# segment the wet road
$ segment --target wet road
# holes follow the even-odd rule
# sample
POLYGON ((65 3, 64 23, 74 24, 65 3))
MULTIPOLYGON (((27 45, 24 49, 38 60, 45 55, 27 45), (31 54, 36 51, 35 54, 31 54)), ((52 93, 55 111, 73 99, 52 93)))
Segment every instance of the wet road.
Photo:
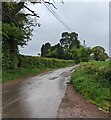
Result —
POLYGON ((55 70, 51 72, 46 73, 36 76, 27 79, 22 81, 22 80, 14 84, 11 84, 7 86, 3 87, 2 100, 3 98, 2 113, 2 117, 5 118, 57 118, 59 105, 63 96, 64 96, 65 91, 66 87, 66 82, 70 80, 70 76, 72 71, 74 68, 75 67, 69 67, 67 68, 55 70))

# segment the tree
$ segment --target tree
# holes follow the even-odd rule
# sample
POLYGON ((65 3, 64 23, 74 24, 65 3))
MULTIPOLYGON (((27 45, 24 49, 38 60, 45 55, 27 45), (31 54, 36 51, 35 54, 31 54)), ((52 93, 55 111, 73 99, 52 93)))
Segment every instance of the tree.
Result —
POLYGON ((51 47, 51 44, 49 43, 45 43, 47 44, 43 44, 41 48, 41 56, 44 57, 48 57, 48 55, 50 51, 51 47))
POLYGON ((77 48, 77 53, 80 60, 80 62, 88 62, 90 58, 90 48, 86 48, 83 46, 81 46, 78 50, 77 48))
POLYGON ((51 57, 61 59, 67 59, 65 60, 73 59, 73 54, 72 56, 73 52, 72 53, 70 52, 74 50, 70 50, 74 48, 75 49, 74 51, 78 49, 80 46, 80 41, 78 39, 78 34, 74 32, 69 33, 67 32, 63 32, 61 36, 62 38, 60 39, 60 43, 57 44, 53 46, 50 45, 50 47, 47 47, 45 43, 45 45, 42 45, 41 52, 41 56, 46 57, 51 57))
POLYGON ((107 54, 108 53, 100 53, 99 61, 100 59, 100 61, 104 61, 109 58, 107 54))
POLYGON ((63 59, 64 51, 61 45, 60 44, 59 42, 56 46, 55 44, 57 58, 59 59, 63 59))
POLYGON ((68 49, 69 47, 69 33, 68 32, 64 32, 65 33, 62 33, 61 37, 63 38, 60 39, 60 43, 64 50, 68 49))
POLYGON ((60 40, 60 44, 62 47, 64 51, 64 55, 63 59, 71 59, 72 57, 72 60, 74 56, 72 55, 71 51, 72 51, 75 53, 75 50, 78 49, 80 46, 80 41, 78 39, 78 34, 74 32, 69 33, 67 32, 63 32, 61 36, 62 38, 60 40), (70 49, 76 49, 73 51, 73 50, 70 49))
POLYGON ((2 43, 3 53, 3 62, 6 68, 12 69, 17 67, 18 61, 18 59, 17 54, 19 53, 17 45, 26 44, 24 43, 28 40, 26 38, 28 37, 27 33, 22 29, 21 30, 18 26, 17 28, 14 24, 10 24, 4 23, 2 24, 2 28, 3 36, 2 34, 3 39, 2 43), (10 60, 10 65, 8 64, 9 62, 10 60), (26 40, 26 41, 24 40, 25 38, 26 40))
POLYGON ((77 48, 81 47, 80 46, 80 41, 78 39, 78 34, 74 32, 73 32, 69 34, 70 38, 70 40, 69 45, 70 49, 74 47, 77 48))
MULTIPOLYGON (((36 25, 41 26, 39 25, 41 24, 37 23, 37 19, 39 16, 34 11, 30 9, 26 3, 26 0, 25 2, 21 1, 17 2, 2 2, 2 19, 3 25, 2 23, 3 34, 2 32, 3 38, 3 58, 6 59, 8 58, 6 57, 8 54, 9 62, 10 60, 12 65, 13 63, 13 68, 16 69, 17 69, 18 61, 18 55, 19 53, 18 46, 19 44, 21 46, 26 45, 27 41, 31 40, 33 27, 38 26, 36 25), (24 12, 23 11, 23 10, 28 10, 24 12)), ((40 3, 42 2, 40 1, 36 1, 34 2, 29 2, 33 4, 40 3)), ((50 2, 47 2, 43 1, 46 3, 51 4, 50 2)))
POLYGON ((78 39, 78 34, 74 32, 68 33, 69 32, 64 32, 65 33, 62 33, 61 37, 63 38, 60 39, 60 43, 61 45, 64 49, 66 51, 70 50, 72 47, 79 48, 80 46, 80 41, 78 39))
MULTIPOLYGON (((26 45, 26 42, 30 40, 31 40, 32 25, 33 26, 35 25, 33 20, 32 20, 28 17, 33 14, 28 15, 27 13, 23 13, 21 10, 25 7, 26 9, 25 3, 23 2, 3 2, 2 5, 2 15, 3 15, 2 19, 3 25, 2 23, 3 35, 3 54, 4 62, 8 53, 9 60, 13 63, 10 64, 13 64, 13 68, 16 69, 18 64, 18 53, 19 53, 18 49, 18 45, 22 45, 20 46, 26 45), (7 49, 4 48, 9 48, 7 49)), ((37 17, 36 14, 35 16, 37 17)))
POLYGON ((73 47, 70 51, 71 55, 71 59, 72 59, 76 62, 74 63, 84 62, 88 62, 90 58, 90 48, 85 48, 85 47, 81 45, 79 48, 77 48, 73 47))
POLYGON ((95 46, 97 47, 93 47, 92 50, 91 55, 91 59, 98 61, 101 60, 99 61, 103 61, 107 59, 108 57, 109 56, 105 53, 105 49, 104 48, 100 46, 95 46))
POLYGON ((75 63, 78 63, 76 64, 80 63, 80 61, 77 51, 77 49, 73 48, 70 50, 71 55, 71 59, 75 61, 75 63))
POLYGON ((45 43, 47 44, 43 44, 41 48, 41 56, 43 57, 47 57, 52 58, 50 57, 54 58, 63 59, 63 56, 64 52, 62 47, 61 47, 59 43, 53 46, 52 47, 50 43, 45 43))
POLYGON ((54 58, 63 59, 63 56, 64 52, 62 46, 61 47, 60 43, 56 44, 55 46, 51 46, 51 49, 49 53, 49 56, 54 58))

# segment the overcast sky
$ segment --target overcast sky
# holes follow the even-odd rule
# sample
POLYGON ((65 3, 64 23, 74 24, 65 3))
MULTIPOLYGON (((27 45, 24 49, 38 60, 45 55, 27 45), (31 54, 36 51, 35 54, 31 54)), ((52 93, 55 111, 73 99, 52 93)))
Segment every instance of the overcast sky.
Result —
MULTIPOLYGON (((57 10, 53 8, 53 9, 58 15, 71 29, 70 33, 71 32, 76 32, 78 33, 80 38, 84 40, 86 40, 86 45, 87 47, 91 47, 99 45, 103 46, 106 50, 107 53, 109 53, 109 6, 108 2, 65 2, 65 0, 64 0, 65 4, 57 3, 55 5, 57 8, 57 10)), ((23 48, 20 48, 20 53, 23 54, 28 55, 32 55, 36 56, 40 51, 42 44, 49 42, 53 45, 54 45, 60 41, 62 31, 63 32, 68 31, 52 14, 48 11, 46 7, 40 4, 36 4, 38 5, 30 5, 30 8, 40 15, 40 17, 38 21, 41 25, 41 27, 40 28, 36 27, 34 28, 32 40, 26 44, 29 44, 23 48)))

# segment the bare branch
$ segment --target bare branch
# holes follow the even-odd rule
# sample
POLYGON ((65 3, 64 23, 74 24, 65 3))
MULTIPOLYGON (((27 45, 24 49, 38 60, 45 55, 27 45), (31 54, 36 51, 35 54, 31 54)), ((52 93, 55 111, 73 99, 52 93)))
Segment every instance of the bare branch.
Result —
POLYGON ((54 5, 53 3, 43 1, 46 3, 53 6, 56 10, 57 9, 54 5))
MULTIPOLYGON (((34 16, 36 15, 32 14, 25 14, 25 16, 34 16)), ((40 16, 35 16, 37 17, 39 18, 40 16)))
POLYGON ((24 4, 24 7, 28 10, 33 13, 33 16, 39 17, 37 14, 26 6, 24 4))
MULTIPOLYGON (((56 9, 57 9, 54 5, 54 4, 50 2, 50 0, 49 1, 49 2, 42 0, 34 2, 30 2, 34 4, 37 3, 41 3, 39 4, 43 3, 40 1, 42 1, 47 4, 51 5, 56 9)), ((54 0, 52 1, 55 2, 54 0)))

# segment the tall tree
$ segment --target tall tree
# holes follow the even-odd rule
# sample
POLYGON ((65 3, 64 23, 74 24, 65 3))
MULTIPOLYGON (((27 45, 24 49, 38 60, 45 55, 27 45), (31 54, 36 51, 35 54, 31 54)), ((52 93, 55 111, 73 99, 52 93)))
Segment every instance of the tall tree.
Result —
MULTIPOLYGON (((18 45, 22 45, 20 46, 26 45, 27 41, 31 40, 32 32, 34 26, 39 26, 41 25, 37 23, 37 19, 39 16, 34 11, 29 8, 26 2, 28 1, 23 2, 23 1, 16 2, 2 2, 2 20, 3 24, 2 25, 3 31, 2 36, 3 34, 3 58, 6 59, 7 54, 9 54, 8 56, 10 60, 11 62, 12 60, 13 68, 15 68, 16 70, 17 66, 18 62, 17 63, 18 57, 18 45)), ((40 3, 42 2, 37 0, 35 0, 35 2, 29 2, 33 4, 40 3)), ((45 3, 49 3, 51 2, 47 2, 45 3)))
POLYGON ((80 46, 80 41, 78 39, 78 34, 74 32, 68 33, 69 32, 65 32, 63 33, 62 33, 61 37, 63 38, 60 39, 60 43, 62 47, 63 47, 65 51, 68 51, 69 50, 73 47, 79 48, 80 46))
POLYGON ((67 60, 75 58, 71 56, 74 56, 72 55, 73 51, 72 53, 70 52, 74 50, 71 49, 73 49, 77 50, 81 45, 80 46, 80 41, 78 39, 78 34, 74 32, 69 33, 67 32, 63 32, 61 36, 62 38, 60 39, 60 43, 57 44, 53 46, 49 45, 45 45, 49 43, 47 43, 44 45, 42 45, 41 52, 41 56, 46 57, 51 57, 61 59, 65 59, 67 60), (51 47, 48 47, 49 46, 51 47))
POLYGON ((69 48, 69 40, 70 42, 69 37, 69 33, 68 32, 64 32, 65 33, 62 33, 61 37, 63 38, 60 39, 60 43, 61 45, 64 49, 65 50, 69 48))
POLYGON ((50 57, 58 58, 59 59, 63 59, 64 53, 62 46, 61 47, 60 43, 56 44, 55 46, 51 46, 51 50, 49 54, 50 54, 50 57))
MULTIPOLYGON (((35 25, 33 20, 32 22, 32 19, 30 19, 28 14, 23 12, 24 11, 20 11, 25 7, 26 7, 24 2, 3 2, 2 5, 2 15, 3 15, 2 19, 3 25, 2 23, 3 35, 3 54, 4 52, 3 56, 5 60, 8 53, 10 55, 8 55, 11 62, 12 60, 13 68, 17 69, 15 68, 17 68, 18 60, 18 45, 22 45, 20 46, 26 45, 26 42, 30 40, 31 40, 32 25, 33 26, 35 25), (4 49, 6 48, 8 47, 8 49, 4 49)), ((37 15, 36 16, 37 18, 37 15)))
POLYGON ((70 39, 70 44, 69 45, 70 49, 74 47, 77 48, 81 47, 80 46, 80 41, 78 39, 78 34, 74 32, 73 32, 69 34, 70 38, 69 41, 70 39))
POLYGON ((48 55, 50 51, 51 47, 51 44, 49 43, 45 43, 47 44, 43 44, 41 48, 41 56, 44 57, 48 57, 48 55))
POLYGON ((63 59, 64 52, 62 47, 59 42, 56 46, 55 44, 57 58, 59 59, 63 59))

